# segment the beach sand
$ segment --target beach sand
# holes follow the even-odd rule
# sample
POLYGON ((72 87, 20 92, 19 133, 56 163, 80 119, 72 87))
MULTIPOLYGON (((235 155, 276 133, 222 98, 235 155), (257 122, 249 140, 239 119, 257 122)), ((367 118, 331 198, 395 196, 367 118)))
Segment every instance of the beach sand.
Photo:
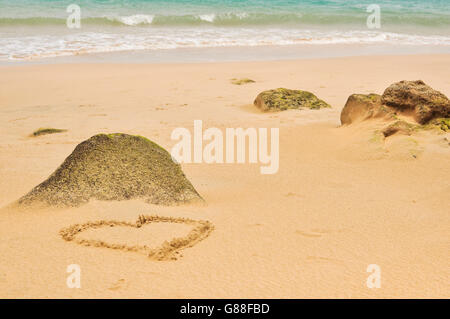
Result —
MULTIPOLYGON (((364 298, 449 297, 450 154, 449 135, 423 132, 413 136, 393 136, 384 142, 373 141, 373 132, 383 124, 378 121, 368 121, 348 127, 340 127, 339 114, 351 93, 381 93, 389 84, 402 80, 421 80, 450 97, 450 55, 410 55, 405 56, 375 56, 285 61, 176 64, 54 64, 0 66, 0 223, 0 298, 7 298, 315 298, 364 298), (145 136, 168 150, 176 143, 169 138, 175 127, 192 128, 196 119, 202 119, 204 128, 280 128, 280 164, 278 174, 260 175, 259 164, 182 164, 182 169, 206 202, 172 207, 150 205, 138 200, 115 202, 93 201, 77 208, 63 209, 18 210, 7 207, 48 177, 81 142, 96 134, 119 132, 145 136), (140 253, 99 247, 87 247, 63 240, 59 233, 62 228, 97 220, 136 221, 141 214, 207 220, 215 226, 207 238, 181 251, 178 260, 155 261, 140 253), (279 87, 308 90, 333 106, 329 110, 293 110, 277 113, 261 113, 252 104, 258 92, 279 87), (67 268, 71 263, 81 266, 81 289, 71 289, 66 286, 67 268), (377 264, 381 270, 381 288, 369 289, 366 284, 369 264, 377 264), (62 133, 30 137, 41 126, 68 130, 62 133), (250 78, 256 83, 232 85, 231 78, 250 78)), ((126 244, 157 244, 188 233, 191 226, 167 224, 117 230, 85 231, 80 237, 126 244)))

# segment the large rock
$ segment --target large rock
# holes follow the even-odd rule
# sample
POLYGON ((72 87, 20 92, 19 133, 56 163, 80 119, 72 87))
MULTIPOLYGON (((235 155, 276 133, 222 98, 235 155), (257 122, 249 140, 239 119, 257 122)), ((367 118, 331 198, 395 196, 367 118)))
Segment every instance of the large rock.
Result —
POLYGON ((268 90, 260 93, 256 98, 254 102, 254 105, 264 111, 281 111, 289 109, 294 109, 305 108, 314 109, 329 108, 331 106, 322 100, 318 99, 313 93, 307 91, 297 90, 293 90, 282 88, 268 90))
POLYGON ((391 85, 385 90, 381 98, 381 102, 386 105, 396 109, 400 112, 412 113, 416 121, 421 124, 426 124, 431 120, 437 118, 446 118, 450 117, 450 101, 444 94, 431 88, 422 81, 402 81, 391 85))
POLYGON ((381 100, 381 96, 377 94, 370 94, 366 95, 362 94, 352 94, 348 99, 341 113, 340 119, 342 124, 350 124, 356 122, 365 120, 371 118, 390 116, 394 113, 388 108, 382 105, 381 100))
POLYGON ((46 180, 37 186, 19 200, 19 205, 41 204, 53 206, 78 206, 92 199, 101 200, 125 200, 137 198, 141 198, 150 203, 168 205, 185 202, 201 198, 182 171, 180 165, 173 162, 170 154, 158 145, 143 137, 124 134, 98 134, 79 144, 56 171, 46 180))

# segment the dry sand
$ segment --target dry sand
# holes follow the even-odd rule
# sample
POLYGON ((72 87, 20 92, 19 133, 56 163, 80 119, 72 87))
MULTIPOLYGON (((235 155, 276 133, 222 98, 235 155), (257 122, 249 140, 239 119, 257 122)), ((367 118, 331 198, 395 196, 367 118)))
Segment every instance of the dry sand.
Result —
MULTIPOLYGON (((384 297, 449 297, 450 153, 449 134, 439 135, 425 132, 412 136, 393 136, 384 142, 373 139, 373 131, 384 124, 373 120, 348 127, 339 127, 339 113, 351 93, 380 93, 395 81, 420 79, 450 97, 450 55, 413 55, 342 58, 272 62, 177 64, 70 64, 0 66, 0 207, 0 298, 51 297, 223 298, 384 297), (192 129, 194 119, 202 119, 205 127, 280 127, 280 168, 276 175, 261 175, 257 164, 183 164, 183 170, 207 203, 170 207, 150 205, 142 201, 104 202, 95 201, 75 209, 17 211, 6 207, 49 176, 80 142, 98 133, 120 132, 145 136, 169 150, 176 142, 169 140, 172 129, 180 126, 192 129), (140 214, 179 217, 209 221, 216 227, 209 237, 184 250, 176 261, 154 261, 139 253, 98 247, 87 247, 63 240, 59 233, 62 228, 91 221, 110 220, 135 222, 140 214), (309 90, 332 105, 332 109, 260 113, 251 103, 260 91, 279 87, 309 90), (66 284, 68 264, 79 264, 82 272, 80 289, 69 289, 66 284), (381 289, 368 289, 366 284, 368 264, 381 266, 381 289), (42 126, 69 130, 62 133, 33 137, 29 135, 42 126), (230 84, 232 78, 249 78, 257 82, 241 85, 230 84)), ((190 232, 188 225, 157 225, 119 230, 86 231, 82 236, 114 243, 155 245, 190 232)))

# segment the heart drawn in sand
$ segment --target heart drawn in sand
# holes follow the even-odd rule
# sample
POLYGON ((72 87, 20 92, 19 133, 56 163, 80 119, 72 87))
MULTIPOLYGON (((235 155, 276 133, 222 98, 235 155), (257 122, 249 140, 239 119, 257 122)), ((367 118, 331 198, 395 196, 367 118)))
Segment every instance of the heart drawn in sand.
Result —
POLYGON ((176 255, 183 249, 193 246, 200 241, 209 236, 214 227, 209 221, 195 220, 184 218, 180 218, 156 216, 141 215, 135 223, 124 221, 108 221, 104 220, 89 222, 82 224, 76 224, 61 230, 60 234, 65 241, 72 241, 81 245, 107 248, 127 251, 143 253, 153 260, 176 260, 176 255), (172 223, 189 225, 193 227, 188 234, 182 237, 173 238, 169 241, 165 241, 159 247, 151 248, 145 245, 135 245, 112 243, 106 241, 93 239, 78 238, 78 234, 91 229, 97 229, 105 227, 113 227, 117 226, 126 227, 130 227, 138 229, 144 225, 152 223, 172 223))

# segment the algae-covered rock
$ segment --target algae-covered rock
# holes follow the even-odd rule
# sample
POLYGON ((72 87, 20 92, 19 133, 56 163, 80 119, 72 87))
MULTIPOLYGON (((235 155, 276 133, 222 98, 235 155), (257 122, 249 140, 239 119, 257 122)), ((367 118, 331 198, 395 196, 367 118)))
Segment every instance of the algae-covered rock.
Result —
POLYGON ((437 118, 446 118, 450 117, 450 101, 445 95, 440 92, 433 89, 420 80, 418 81, 403 81, 395 83, 388 87, 384 92, 382 96, 381 101, 383 104, 394 108, 400 112, 413 112, 413 115, 416 121, 421 124, 426 124, 431 120, 437 118))
POLYGON ((427 125, 422 125, 408 122, 404 120, 398 120, 395 122, 390 124, 383 129, 383 133, 384 137, 388 137, 397 133, 405 135, 411 135, 416 132, 427 130, 435 130, 439 132, 446 132, 450 131, 450 118, 441 118, 430 121, 427 125))
POLYGON ((421 126, 416 124, 405 122, 407 121, 401 120, 399 120, 389 125, 382 130, 384 137, 388 137, 397 133, 407 135, 412 135, 413 133, 421 128, 421 126))
POLYGON ((170 154, 157 144, 143 137, 124 134, 98 134, 79 144, 56 171, 46 180, 37 186, 19 200, 19 205, 40 204, 55 206, 78 206, 92 199, 101 200, 125 200, 137 198, 141 198, 150 203, 168 205, 185 202, 201 198, 182 171, 180 165, 173 162, 170 154))
POLYGON ((237 85, 241 85, 246 84, 255 83, 255 81, 251 79, 247 78, 242 78, 240 79, 234 78, 230 80, 232 84, 237 85))
POLYGON ((383 117, 387 116, 392 117, 394 112, 387 107, 382 105, 381 100, 381 96, 377 94, 352 94, 348 99, 341 113, 340 118, 342 124, 350 124, 358 121, 362 121, 370 118, 383 117))
POLYGON ((318 98, 311 92, 299 90, 293 90, 282 88, 268 90, 260 93, 256 98, 253 104, 263 111, 281 111, 289 109, 297 109, 301 108, 318 109, 331 107, 329 104, 318 98))
POLYGON ((430 121, 429 125, 436 127, 445 132, 446 132, 450 131, 450 118, 440 118, 430 121))

